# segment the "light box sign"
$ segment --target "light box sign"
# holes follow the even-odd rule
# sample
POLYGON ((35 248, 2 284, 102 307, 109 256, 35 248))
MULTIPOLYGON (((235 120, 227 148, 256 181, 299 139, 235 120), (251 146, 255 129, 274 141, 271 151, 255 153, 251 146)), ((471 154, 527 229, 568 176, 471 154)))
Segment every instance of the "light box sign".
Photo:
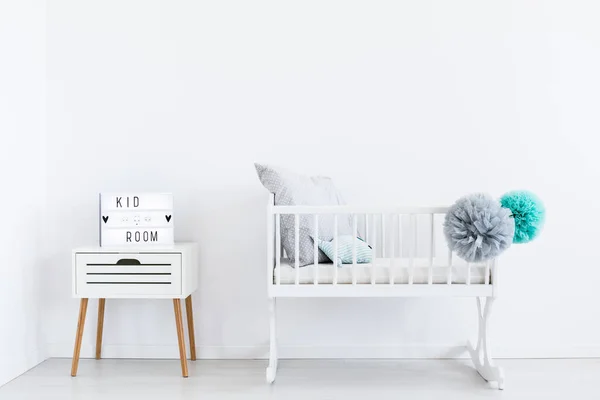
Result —
POLYGON ((100 193, 100 207, 99 223, 100 227, 100 246, 115 246, 120 247, 135 246, 174 245, 173 214, 173 194, 161 193, 132 193, 112 194, 100 193))

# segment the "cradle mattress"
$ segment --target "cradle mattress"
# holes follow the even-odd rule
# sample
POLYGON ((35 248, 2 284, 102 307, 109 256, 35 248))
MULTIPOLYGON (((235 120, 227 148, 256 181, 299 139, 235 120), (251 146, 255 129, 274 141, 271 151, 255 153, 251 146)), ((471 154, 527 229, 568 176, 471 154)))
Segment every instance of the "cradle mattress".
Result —
MULTIPOLYGON (((358 284, 371 284, 371 275, 375 270, 375 283, 380 284, 390 284, 390 272, 393 272, 395 284, 409 284, 409 258, 377 258, 374 263, 364 264, 356 264, 356 275, 358 284)), ((327 264, 309 265, 299 268, 299 284, 314 284, 315 268, 318 268, 318 284, 333 284, 334 267, 338 269, 337 284, 352 284, 352 264, 344 264, 340 267, 335 267, 332 263, 327 264)), ((429 259, 414 258, 413 284, 428 284, 429 259)), ((434 260, 432 271, 432 284, 448 284, 448 271, 447 260, 441 261, 434 260)), ((280 284, 295 284, 296 270, 287 259, 282 259, 280 266, 280 284)), ((467 263, 455 265, 453 264, 451 282, 455 284, 466 284, 469 275, 467 263)), ((485 284, 485 264, 479 264, 470 264, 470 284, 485 284)), ((489 281, 491 284, 491 275, 489 281)))

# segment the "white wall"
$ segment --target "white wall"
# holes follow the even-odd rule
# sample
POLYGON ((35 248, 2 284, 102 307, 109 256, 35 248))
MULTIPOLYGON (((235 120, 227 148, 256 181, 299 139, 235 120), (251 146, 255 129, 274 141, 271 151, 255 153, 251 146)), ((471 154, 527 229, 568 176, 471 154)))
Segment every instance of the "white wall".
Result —
POLYGON ((45 151, 44 139, 45 129, 45 1, 39 0, 0 1, 0 138, 0 178, 3 193, 0 197, 1 222, 0 237, 0 331, 0 386, 43 360, 44 341, 41 336, 40 321, 40 281, 39 276, 42 260, 41 234, 45 199, 45 179, 44 175, 45 151))
MULTIPOLYGON (((47 338, 51 356, 71 356, 78 305, 70 296, 70 248, 97 241, 97 192, 126 190, 173 191, 178 215, 175 238, 200 242, 201 286, 195 299, 199 353, 203 357, 264 357, 268 335, 264 262, 264 191, 253 172, 253 161, 272 162, 306 173, 330 174, 349 199, 381 203, 446 204, 471 191, 487 191, 498 196, 509 189, 528 188, 540 194, 549 209, 546 232, 536 243, 512 248, 502 263, 502 294, 492 323, 498 356, 600 356, 600 324, 591 315, 598 310, 600 269, 593 261, 599 219, 596 209, 599 169, 596 148, 591 145, 600 127, 596 113, 600 105, 600 29, 595 18, 599 10, 595 2, 531 1, 506 2, 452 1, 405 2, 385 1, 307 1, 291 4, 274 1, 118 1, 88 2, 57 0, 48 4, 48 173, 49 263, 45 266, 47 338)), ((282 356, 438 356, 476 332, 474 300, 369 299, 361 300, 280 300, 282 356)), ((178 357, 171 303, 155 301, 110 301, 107 305, 105 354, 110 356, 178 357)), ((95 303, 91 303, 83 355, 92 355, 95 303)))

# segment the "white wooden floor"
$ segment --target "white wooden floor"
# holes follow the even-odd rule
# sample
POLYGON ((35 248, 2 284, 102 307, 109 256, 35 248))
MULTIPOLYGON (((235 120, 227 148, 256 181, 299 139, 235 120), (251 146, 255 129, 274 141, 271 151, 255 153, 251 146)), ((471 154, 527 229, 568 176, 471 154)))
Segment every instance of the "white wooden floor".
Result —
POLYGON ((304 400, 323 399, 366 399, 370 400, 393 399, 442 399, 446 400, 491 399, 549 399, 572 400, 600 399, 600 359, 558 360, 500 360, 506 371, 506 390, 500 391, 490 388, 464 360, 281 360, 277 382, 271 386, 265 383, 266 360, 222 361, 202 360, 190 363, 190 378, 184 379, 179 376, 180 368, 178 360, 81 360, 78 377, 70 378, 70 359, 50 359, 0 389, 0 400, 77 399, 143 400, 210 399, 300 399, 304 400))

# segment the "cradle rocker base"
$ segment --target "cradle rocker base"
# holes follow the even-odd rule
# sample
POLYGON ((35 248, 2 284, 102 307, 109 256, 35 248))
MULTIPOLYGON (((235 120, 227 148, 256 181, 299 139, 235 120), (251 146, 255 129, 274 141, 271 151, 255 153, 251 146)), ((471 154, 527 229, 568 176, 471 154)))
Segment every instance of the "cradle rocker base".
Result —
POLYGON ((272 383, 275 381, 277 371, 277 367, 276 363, 274 364, 276 365, 267 367, 266 372, 266 379, 267 383, 271 384, 272 383))
MULTIPOLYGON (((467 343, 467 349, 471 358, 475 368, 483 379, 489 382, 496 382, 499 390, 503 390, 505 383, 504 370, 500 367, 495 365, 493 360, 489 352, 488 335, 488 321, 495 298, 491 297, 486 298, 485 306, 482 306, 482 297, 477 297, 478 321, 478 336, 477 345, 473 346, 471 342, 467 343)), ((266 379, 267 383, 271 384, 275 381, 277 372, 278 364, 276 338, 276 299, 269 299, 270 323, 270 349, 269 364, 266 370, 266 379)))
POLYGON ((475 368, 484 380, 491 382, 496 382, 499 390, 503 390, 505 382, 504 372, 502 368, 495 365, 493 360, 489 352, 488 337, 488 321, 495 298, 491 297, 486 299, 485 306, 482 313, 482 298, 477 297, 478 318, 478 323, 479 329, 477 345, 475 347, 470 341, 466 346, 475 368))

